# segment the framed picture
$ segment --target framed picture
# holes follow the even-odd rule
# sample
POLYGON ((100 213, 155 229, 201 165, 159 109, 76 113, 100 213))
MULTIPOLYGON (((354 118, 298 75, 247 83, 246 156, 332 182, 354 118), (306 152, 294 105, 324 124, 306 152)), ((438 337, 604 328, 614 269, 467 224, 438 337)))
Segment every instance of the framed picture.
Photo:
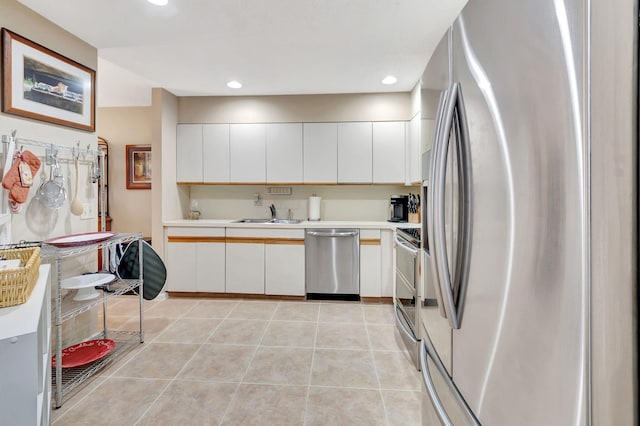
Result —
POLYGON ((151 189, 151 145, 126 145, 126 185, 127 189, 151 189))
POLYGON ((4 28, 2 34, 3 95, 2 100, 2 111, 8 113, 93 132, 95 128, 95 71, 4 28))

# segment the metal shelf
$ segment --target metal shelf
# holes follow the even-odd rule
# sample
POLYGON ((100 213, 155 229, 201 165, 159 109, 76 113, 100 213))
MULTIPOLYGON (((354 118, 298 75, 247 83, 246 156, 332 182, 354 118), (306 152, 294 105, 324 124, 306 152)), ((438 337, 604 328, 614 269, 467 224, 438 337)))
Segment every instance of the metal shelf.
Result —
MULTIPOLYGON (((51 261, 55 266, 56 271, 52 278, 55 295, 55 300, 53 316, 56 333, 56 359, 62 359, 62 326, 63 322, 91 309, 102 305, 102 330, 95 338, 108 338, 116 342, 116 349, 106 357, 81 367, 64 369, 59 363, 52 371, 52 386, 54 407, 59 408, 67 396, 81 384, 90 378, 133 346, 136 341, 142 344, 144 340, 143 325, 143 279, 120 279, 108 284, 108 292, 104 291, 101 297, 85 301, 74 301, 71 295, 74 291, 61 288, 62 266, 62 260, 67 257, 85 254, 98 249, 135 242, 142 244, 142 234, 117 234, 107 240, 96 243, 79 246, 62 248, 44 244, 41 252, 43 259, 51 261), (133 290, 137 291, 139 303, 139 331, 135 332, 111 331, 107 329, 107 303, 113 298, 133 290)), ((143 278, 143 250, 139 249, 139 267, 138 276, 143 278)))
POLYGON ((108 285, 110 293, 103 291, 103 295, 87 301, 76 301, 72 299, 73 291, 69 290, 62 296, 61 313, 61 318, 62 322, 74 317, 97 306, 107 302, 108 299, 124 294, 130 291, 135 290, 140 286, 141 280, 123 279, 112 282, 108 285))
MULTIPOLYGON (((109 331, 106 337, 104 332, 94 337, 95 339, 108 338, 112 340, 116 343, 115 349, 107 356, 101 359, 80 367, 68 368, 61 369, 61 392, 63 398, 68 396, 81 385, 96 373, 133 348, 140 343, 140 332, 124 331, 109 331)), ((55 395, 57 391, 56 382, 56 368, 52 368, 52 391, 55 395)))

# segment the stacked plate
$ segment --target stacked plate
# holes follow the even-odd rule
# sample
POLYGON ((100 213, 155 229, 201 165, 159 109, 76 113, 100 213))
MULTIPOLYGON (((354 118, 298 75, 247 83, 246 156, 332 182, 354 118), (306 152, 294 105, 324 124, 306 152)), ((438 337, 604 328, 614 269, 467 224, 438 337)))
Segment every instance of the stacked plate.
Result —
POLYGON ((110 283, 116 279, 115 275, 107 273, 96 273, 94 274, 88 274, 76 276, 63 280, 62 280, 60 284, 63 289, 74 290, 78 290, 73 300, 80 301, 89 300, 99 296, 101 294, 93 287, 110 283))

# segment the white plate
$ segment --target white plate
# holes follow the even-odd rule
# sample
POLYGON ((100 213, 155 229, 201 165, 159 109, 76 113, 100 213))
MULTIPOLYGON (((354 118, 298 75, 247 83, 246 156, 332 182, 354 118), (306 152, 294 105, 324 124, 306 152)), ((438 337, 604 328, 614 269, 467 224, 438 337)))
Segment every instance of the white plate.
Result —
POLYGON ((117 234, 110 232, 91 232, 89 233, 77 234, 54 238, 44 241, 44 243, 63 248, 86 245, 103 241, 112 237, 117 234))
POLYGON ((109 283, 116 279, 115 275, 106 273, 97 273, 95 274, 90 274, 75 276, 61 281, 61 287, 65 289, 77 289, 89 287, 92 287, 109 283))

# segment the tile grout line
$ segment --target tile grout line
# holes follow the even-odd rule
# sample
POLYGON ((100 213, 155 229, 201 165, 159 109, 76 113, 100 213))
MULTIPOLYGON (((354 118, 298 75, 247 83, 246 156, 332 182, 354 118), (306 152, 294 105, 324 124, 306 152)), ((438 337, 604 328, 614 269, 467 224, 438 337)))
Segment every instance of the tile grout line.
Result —
MULTIPOLYGON (((156 403, 162 396, 189 363, 200 351, 205 343, 207 339, 205 341, 201 343, 196 351, 192 355, 183 365, 182 367, 168 383, 162 391, 158 395, 137 420, 134 425, 138 425, 156 403)), ((163 332, 167 330, 170 326, 176 323, 180 318, 184 317, 185 314, 182 315, 184 316, 176 318, 174 322, 163 330, 163 332)), ((222 322, 221 320, 213 330, 210 334, 209 337, 212 335, 222 322)), ((197 302, 190 310, 194 308, 199 305, 202 301, 197 302)), ((161 332, 154 340, 162 334, 161 332)))
POLYGON ((307 392, 305 402, 303 422, 303 426, 307 424, 308 405, 309 403, 310 394, 312 379, 313 369, 315 357, 317 346, 317 341, 319 328, 320 318, 321 305, 319 305, 318 310, 316 317, 316 322, 314 339, 312 353, 311 362, 307 387, 307 392))
POLYGON ((378 385, 378 392, 380 396, 383 411, 385 419, 385 423, 387 426, 390 425, 388 411, 385 403, 381 384, 377 366, 376 365, 372 347, 368 324, 365 324, 365 328, 370 349, 369 353, 371 357, 372 362, 378 385))
MULTIPOLYGON (((255 358, 261 343, 269 327, 269 324, 274 316, 278 308, 282 302, 278 301, 274 310, 269 319, 264 319, 261 321, 266 321, 267 323, 258 342, 255 346, 254 350, 253 355, 237 385, 236 391, 229 402, 225 411, 218 424, 218 425, 222 425, 224 421, 235 401, 240 390, 241 385, 244 383, 243 381, 251 366, 251 365, 255 358)), ((235 308, 228 314, 230 315, 235 308)), ((236 307, 240 306, 240 302, 236 307)))

